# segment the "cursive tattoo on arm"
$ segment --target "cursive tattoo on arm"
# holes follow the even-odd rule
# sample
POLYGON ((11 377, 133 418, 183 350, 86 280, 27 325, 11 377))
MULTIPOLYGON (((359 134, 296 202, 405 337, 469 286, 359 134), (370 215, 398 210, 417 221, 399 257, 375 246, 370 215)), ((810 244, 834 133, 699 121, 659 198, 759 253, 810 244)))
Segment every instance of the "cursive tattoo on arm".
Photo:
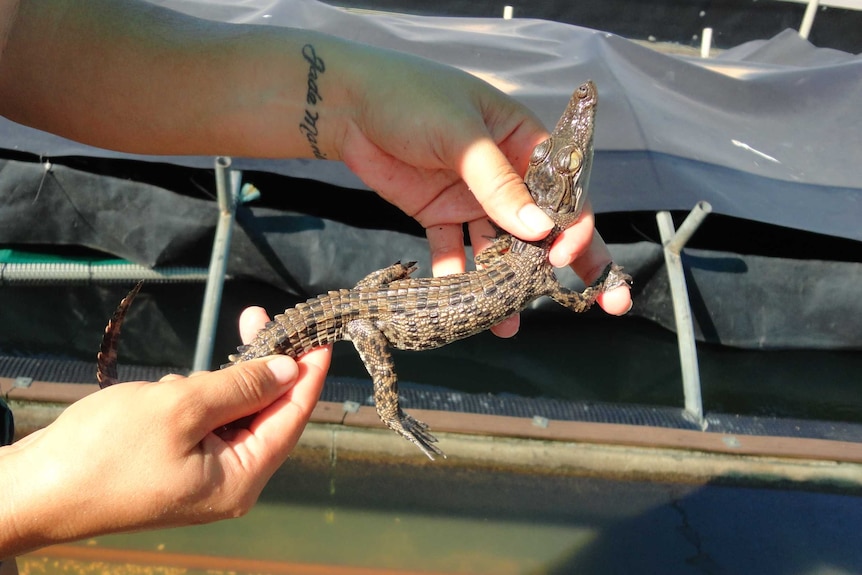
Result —
POLYGON ((321 114, 317 108, 318 102, 323 100, 318 83, 318 79, 325 71, 325 65, 323 59, 318 56, 313 45, 305 44, 302 48, 302 54, 309 67, 307 79, 306 106, 303 118, 299 125, 299 129, 307 139, 315 158, 320 159, 327 159, 326 155, 321 151, 318 141, 318 122, 321 114))

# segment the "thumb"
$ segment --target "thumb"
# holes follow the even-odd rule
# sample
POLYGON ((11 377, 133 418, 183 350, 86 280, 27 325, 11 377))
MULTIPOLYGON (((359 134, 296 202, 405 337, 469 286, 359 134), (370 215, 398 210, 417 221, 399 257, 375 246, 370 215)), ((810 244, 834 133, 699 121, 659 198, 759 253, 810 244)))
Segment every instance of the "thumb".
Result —
POLYGON ((198 432, 205 434, 219 427, 256 413, 271 404, 291 388, 298 378, 299 370, 296 361, 286 356, 279 355, 239 363, 219 371, 204 373, 176 382, 185 388, 185 392, 195 399, 195 403, 201 414, 196 420, 199 427, 198 432))
POLYGON ((484 137, 473 142, 465 152, 460 163, 460 170, 462 177, 490 218, 502 227, 519 238, 527 240, 537 240, 547 235, 553 226, 553 222, 535 203, 520 176, 504 154, 490 137, 484 137))

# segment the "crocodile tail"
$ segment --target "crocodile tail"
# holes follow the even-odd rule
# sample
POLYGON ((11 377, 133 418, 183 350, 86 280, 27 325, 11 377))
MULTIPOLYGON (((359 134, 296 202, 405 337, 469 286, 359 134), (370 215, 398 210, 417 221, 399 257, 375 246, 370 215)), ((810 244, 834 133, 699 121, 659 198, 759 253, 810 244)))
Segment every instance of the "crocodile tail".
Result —
POLYGON ((243 361, 243 355, 252 347, 249 345, 241 345, 237 347, 237 353, 231 354, 228 357, 228 362, 220 365, 220 369, 224 369, 233 365, 238 362, 243 361))
MULTIPOLYGON (((250 343, 238 347, 237 352, 228 357, 229 362, 220 367, 224 368, 245 361, 276 354, 283 354, 295 359, 316 348, 344 339, 344 326, 359 310, 359 293, 355 290, 342 289, 331 291, 298 304, 276 316, 261 329, 250 343)), ((412 265, 395 264, 408 270, 412 265)))
POLYGON ((97 358, 97 371, 96 376, 101 389, 118 383, 117 368, 117 356, 121 326, 128 310, 143 284, 143 279, 135 285, 121 301, 106 326, 97 358))
MULTIPOLYGON (((283 313, 267 323, 264 328, 260 330, 252 342, 237 347, 237 352, 228 356, 228 362, 221 365, 220 369, 224 369, 238 363, 273 354, 283 354, 295 357, 295 353, 288 347, 290 343, 288 334, 278 320, 283 317, 283 313)), ((284 314, 289 314, 295 310, 287 309, 284 314)))

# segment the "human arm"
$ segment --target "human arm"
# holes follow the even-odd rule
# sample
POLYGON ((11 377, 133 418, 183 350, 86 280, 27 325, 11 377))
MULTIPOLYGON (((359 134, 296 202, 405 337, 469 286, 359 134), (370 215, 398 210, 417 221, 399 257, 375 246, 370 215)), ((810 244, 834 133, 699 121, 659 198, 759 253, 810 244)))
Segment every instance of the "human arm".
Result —
MULTIPOLYGON (((167 376, 157 383, 129 382, 103 389, 71 405, 55 422, 12 445, 0 449, 0 474, 4 479, 4 494, 0 501, 0 559, 52 544, 108 533, 203 523, 242 515, 253 505, 264 485, 295 446, 320 393, 329 363, 330 348, 319 348, 295 362, 285 355, 242 363, 220 371, 187 377, 167 376), (255 413, 247 428, 221 431, 222 426, 255 413)), ((261 309, 254 308, 242 317, 241 330, 246 341, 266 319, 261 309)))
MULTIPOLYGON (((23 0, 0 4, 0 23, 9 23, 0 68, 0 113, 18 121, 94 145, 138 153, 226 155, 268 157, 322 157, 343 161, 373 189, 419 221, 428 232, 434 275, 464 270, 462 224, 467 223, 475 250, 484 248, 493 232, 486 217, 524 240, 540 239, 550 230, 551 222, 532 202, 522 180, 532 148, 548 134, 527 109, 491 86, 464 72, 412 56, 353 43, 307 30, 226 24, 196 19, 147 4, 121 0, 23 0)), ((573 267, 586 282, 592 281, 611 258, 588 212, 558 239, 549 257, 559 267, 577 259, 573 267)), ((600 305, 611 313, 623 313, 631 302, 626 287, 600 297, 600 305)))

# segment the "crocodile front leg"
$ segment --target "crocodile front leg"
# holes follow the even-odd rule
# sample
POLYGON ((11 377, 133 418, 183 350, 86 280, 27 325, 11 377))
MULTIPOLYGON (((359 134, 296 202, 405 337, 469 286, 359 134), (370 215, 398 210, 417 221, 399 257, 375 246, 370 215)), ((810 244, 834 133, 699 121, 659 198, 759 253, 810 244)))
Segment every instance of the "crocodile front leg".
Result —
POLYGON ((416 270, 416 261, 412 261, 405 264, 399 261, 385 268, 371 273, 366 276, 356 284, 354 289, 361 288, 379 287, 398 280, 409 278, 410 274, 416 270))
POLYGON ((548 294, 553 300, 570 310, 578 313, 586 311, 594 304, 598 296, 602 293, 631 282, 632 278, 615 264, 611 263, 605 269, 599 278, 582 292, 575 292, 557 284, 556 289, 548 294))
POLYGON ((419 447, 430 459, 434 460, 434 455, 442 455, 445 459, 445 454, 434 444, 438 441, 428 430, 428 425, 415 419, 401 410, 399 404, 397 380, 392 356, 389 350, 389 343, 384 334, 369 320, 353 320, 347 326, 347 333, 373 381, 376 410, 382 421, 390 428, 419 447))
POLYGON ((504 233, 492 239, 492 243, 485 249, 475 254, 474 259, 477 269, 481 269, 489 267, 496 260, 510 249, 512 244, 512 235, 504 233))

